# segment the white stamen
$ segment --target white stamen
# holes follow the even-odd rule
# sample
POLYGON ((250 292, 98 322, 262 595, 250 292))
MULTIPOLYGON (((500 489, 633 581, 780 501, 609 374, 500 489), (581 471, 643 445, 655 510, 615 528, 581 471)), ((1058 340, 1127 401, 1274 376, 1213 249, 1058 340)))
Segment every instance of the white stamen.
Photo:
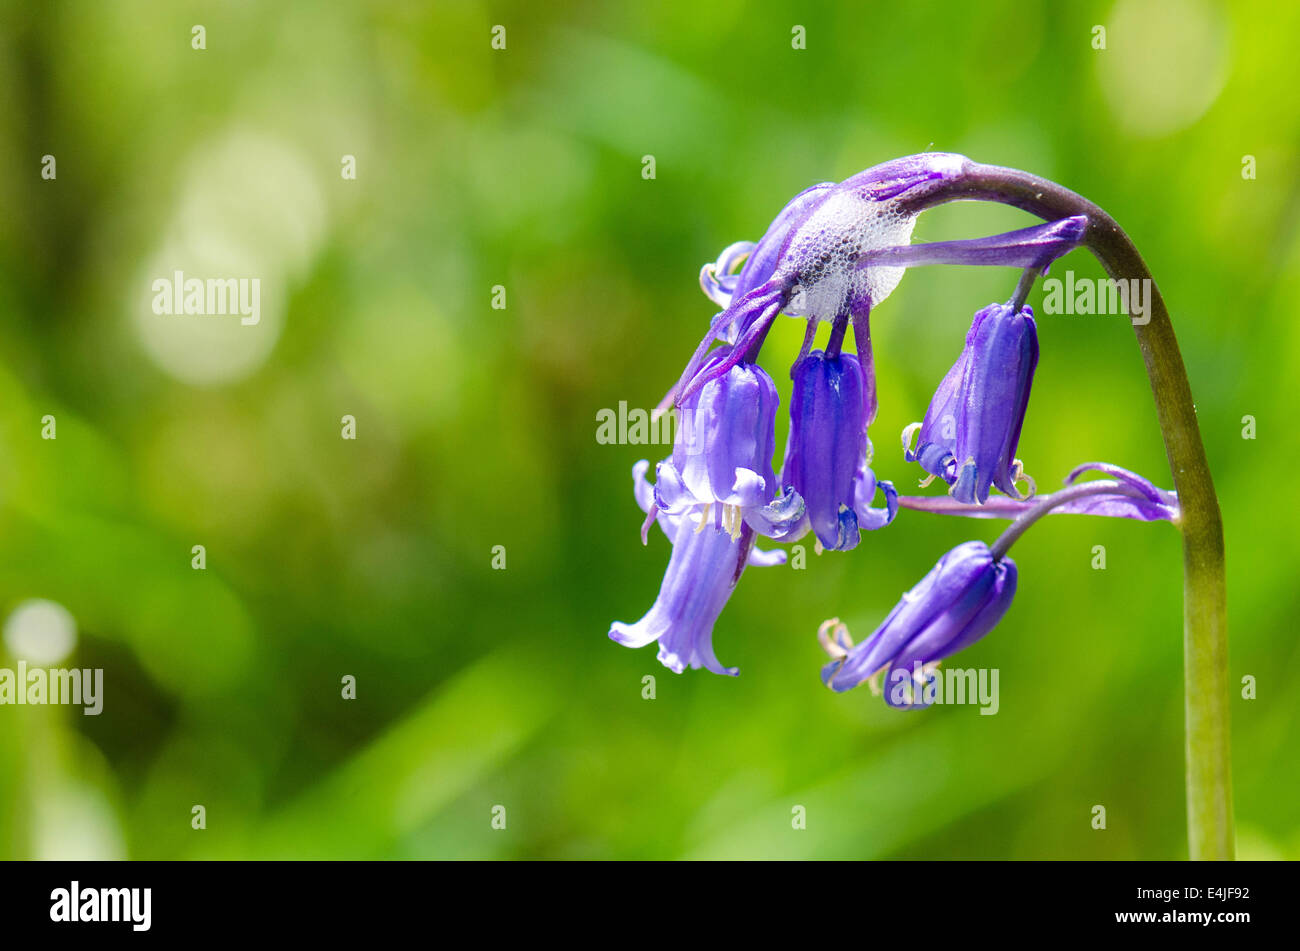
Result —
POLYGON ((906 427, 902 432, 902 445, 906 453, 911 453, 910 447, 912 436, 921 428, 923 424, 919 422, 914 422, 906 427))
POLYGON ((824 651, 834 660, 841 660, 847 656, 846 643, 849 649, 853 646, 853 642, 849 635, 847 627, 837 617, 826 620, 819 626, 817 635, 819 643, 824 651))
POLYGON ((1023 481, 1028 484, 1028 492, 1025 494, 1024 499, 1032 499, 1036 494, 1036 481, 1024 471, 1022 460, 1014 459, 1012 465, 1011 480, 1013 485, 1023 481))
POLYGON ((727 514, 730 518, 730 527, 729 532, 733 541, 737 540, 741 534, 743 526, 743 519, 740 505, 731 505, 724 508, 724 527, 727 514))
POLYGON ((711 503, 706 503, 701 511, 699 522, 695 531, 696 534, 701 533, 704 529, 709 520, 709 516, 711 508, 711 503))

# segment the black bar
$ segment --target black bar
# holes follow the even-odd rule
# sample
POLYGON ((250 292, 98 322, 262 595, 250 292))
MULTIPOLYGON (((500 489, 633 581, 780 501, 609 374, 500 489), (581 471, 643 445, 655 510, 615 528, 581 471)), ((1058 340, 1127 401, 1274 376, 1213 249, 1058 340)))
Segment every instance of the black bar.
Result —
POLYGON ((911 944, 979 935, 1038 937, 1129 933, 1182 939, 1194 933, 1234 939, 1254 929, 1283 926, 1292 915, 1294 867, 1287 863, 880 862, 876 863, 650 863, 242 862, 4 863, 1 906, 6 937, 75 935, 78 939, 180 937, 235 938, 248 936, 363 937, 416 927, 421 934, 455 940, 457 934, 554 936, 576 935, 613 920, 648 936, 706 932, 762 934, 785 922, 811 936, 892 935, 911 944), (75 881, 79 916, 117 917, 119 921, 52 920, 69 917, 75 881))

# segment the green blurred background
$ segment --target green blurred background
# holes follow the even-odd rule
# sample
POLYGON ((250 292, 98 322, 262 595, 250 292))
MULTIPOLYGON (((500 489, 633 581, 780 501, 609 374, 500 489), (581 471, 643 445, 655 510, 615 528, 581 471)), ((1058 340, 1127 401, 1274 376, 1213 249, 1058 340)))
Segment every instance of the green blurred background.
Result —
MULTIPOLYGON (((1065 517, 1044 522, 1017 546, 1021 590, 1005 622, 958 663, 1001 670, 999 715, 968 706, 896 713, 864 689, 836 696, 820 685, 817 623, 837 614, 862 638, 946 548, 968 538, 993 539, 1000 524, 906 513, 851 553, 747 573, 715 631, 717 654, 742 675, 674 674, 605 637, 610 621, 637 619, 654 600, 669 548, 658 532, 643 549, 628 471, 657 448, 596 443, 598 409, 652 406, 675 378, 715 309, 698 291, 697 270, 731 241, 757 238, 787 199, 807 185, 931 147, 1042 173, 1096 200, 1129 229, 1174 314, 1224 512, 1228 542, 1232 685, 1257 677, 1258 699, 1232 699, 1240 855, 1300 858, 1300 656, 1296 636, 1296 379, 1300 364, 1300 115, 1295 108, 1300 10, 1267 2, 789 4, 728 1, 639 4, 49 2, 4 1, 0 47, 0 603, 10 668, 22 646, 77 631, 64 665, 105 668, 105 709, 0 706, 0 857, 841 857, 1184 858, 1180 542, 1172 527, 1065 517), (178 267, 191 276, 261 276, 261 324, 155 316, 150 283, 178 267), (356 416, 357 440, 340 439, 342 415, 356 416), (341 156, 356 156, 357 180, 341 178, 341 156), (1107 570, 1091 568, 1093 545, 1107 546, 1107 570), (506 50, 490 49, 493 25, 506 26, 506 50), (57 440, 40 438, 44 415, 57 418, 57 440), (192 25, 206 27, 206 50, 191 49, 192 25), (57 179, 41 179, 43 155, 56 156, 57 179), (190 568, 195 544, 206 546, 207 570, 190 568), (206 830, 191 829, 193 805, 206 807, 206 830)), ((1105 458, 1171 483, 1138 351, 1122 317, 1039 317, 1042 358, 1019 454, 1043 487, 1079 462, 1105 458)), ((910 272, 873 320, 882 411, 873 428, 878 475, 912 487, 896 434, 923 411, 976 309, 1011 293, 1012 271, 932 268, 910 272)), ((1032 223, 1012 208, 950 205, 922 217, 915 240, 971 237, 1032 223)), ((783 319, 763 352, 785 402, 802 324, 783 319)), ((1096 263, 1078 251, 1056 266, 1095 278, 1096 263)))

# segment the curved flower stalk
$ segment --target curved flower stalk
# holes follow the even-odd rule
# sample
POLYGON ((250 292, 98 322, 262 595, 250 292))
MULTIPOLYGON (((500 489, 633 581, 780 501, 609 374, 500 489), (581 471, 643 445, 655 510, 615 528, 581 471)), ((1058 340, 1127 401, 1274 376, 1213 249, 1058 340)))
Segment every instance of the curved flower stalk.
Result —
POLYGON ((1048 500, 1055 500, 1048 508, 1049 513, 1093 515, 1147 521, 1165 520, 1177 524, 1180 516, 1177 493, 1159 488, 1139 475, 1115 465, 1097 462, 1077 466, 1064 480, 1065 489, 1053 494, 1027 499, 992 497, 983 504, 962 503, 950 497, 899 496, 899 507, 938 514, 986 518, 1018 518, 1048 500), (1112 476, 1112 480, 1077 481, 1085 472, 1098 472, 1112 476), (1087 492, 1079 493, 1077 486, 1089 487, 1087 492))
MULTIPOLYGON (((1040 347, 1032 312, 1025 304, 1033 283, 1057 258, 1080 246, 1094 252, 1114 280, 1151 279, 1128 237, 1102 209, 1058 185, 1017 170, 979 165, 957 154, 928 153, 885 162, 840 182, 816 184, 790 199, 758 240, 733 243, 700 271, 701 288, 719 309, 658 411, 675 405, 684 420, 671 457, 659 464, 654 488, 645 481, 645 461, 634 471, 637 500, 647 515, 642 537, 657 520, 674 547, 655 607, 637 624, 614 624, 609 636, 632 647, 659 641, 661 660, 676 671, 691 666, 734 675, 717 661, 711 646, 712 629, 746 564, 779 564, 785 555, 753 548, 757 536, 788 542, 812 531, 820 549, 844 551, 859 546, 862 530, 880 529, 902 509, 1013 521, 992 545, 970 540, 946 553, 865 642, 855 647, 841 624, 822 625, 821 640, 832 657, 822 676, 834 690, 847 690, 886 670, 915 685, 918 673, 978 641, 1000 622, 1014 595, 1018 572, 1006 552, 1046 514, 1063 513, 1173 522, 1184 534, 1185 630, 1189 838, 1192 857, 1232 857, 1232 825, 1228 747, 1222 527, 1184 369, 1162 299, 1154 286, 1148 320, 1134 325, 1151 381, 1177 491, 1164 490, 1128 470, 1100 462, 1079 466, 1055 492, 1040 497, 1016 456, 1040 347), (869 321, 910 268, 938 264, 1007 267, 1020 271, 1010 298, 977 311, 959 356, 939 385, 922 420, 903 432, 904 458, 948 486, 947 496, 898 496, 889 482, 876 480, 868 431, 878 409, 869 321), (917 216, 953 199, 1008 203, 1043 218, 1040 225, 968 240, 911 243, 917 216), (803 344, 793 364, 790 437, 779 474, 771 466, 776 389, 757 362, 771 324, 782 313, 807 321, 803 344), (830 324, 826 345, 813 350, 820 324, 830 324), (851 325, 857 353, 842 351, 851 325)), ((925 693, 909 690, 886 701, 895 706, 925 705, 925 693)))

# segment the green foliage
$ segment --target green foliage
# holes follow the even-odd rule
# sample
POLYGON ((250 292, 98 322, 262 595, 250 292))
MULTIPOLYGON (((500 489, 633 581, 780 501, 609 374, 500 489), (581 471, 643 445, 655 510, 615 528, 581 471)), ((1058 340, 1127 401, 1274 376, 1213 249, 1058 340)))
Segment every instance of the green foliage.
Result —
MULTIPOLYGON (((787 199, 804 187, 930 147, 1036 171, 1094 199, 1125 225, 1154 271, 1176 323, 1222 501, 1228 541, 1232 683, 1256 677, 1258 698, 1232 700, 1241 857, 1300 857, 1296 507, 1279 503, 1298 464, 1294 420, 1300 359, 1299 114, 1295 111, 1297 10, 1267 3, 1191 4, 1163 20, 1149 3, 856 4, 676 3, 553 6, 526 3, 1 3, 0 82, 0 613, 34 597, 62 603, 79 626, 73 665, 105 668, 105 711, 0 706, 0 858, 86 854, 138 857, 994 857, 1176 858, 1184 855, 1180 541, 1171 527, 1051 517, 1016 546, 1021 590, 1001 628, 953 663, 1000 669, 1000 712, 984 718, 973 705, 896 713, 864 689, 834 696, 819 684, 818 623, 837 614, 860 639, 948 547, 1000 525, 907 513, 848 555, 808 553, 808 568, 750 570, 715 631, 718 656, 741 676, 676 675, 605 638, 611 620, 633 621, 652 603, 669 548, 660 535, 641 547, 629 469, 658 448, 596 443, 598 409, 653 406, 678 373, 714 310, 695 285, 699 267, 736 239, 755 239, 787 199), (151 281, 182 267, 201 276, 262 275, 262 322, 221 324, 212 340, 172 336, 149 307, 151 281), (205 24, 206 50, 191 49, 192 24, 205 24), (42 155, 57 157, 57 179, 41 179, 42 155), (1093 49, 1093 25, 1108 24, 1107 49, 1093 49), (43 415, 57 417, 57 440, 41 439, 43 415), (506 50, 491 49, 493 25, 507 26, 506 50), (340 438, 343 415, 356 417, 356 440, 340 438)), ((1084 460, 1107 459, 1171 484, 1134 337, 1122 317, 1040 316, 1042 356, 1020 453, 1043 489, 1084 460)), ((909 274, 873 320, 881 409, 873 430, 877 475, 912 491, 896 434, 922 415, 975 310, 1010 293, 1016 274, 937 268, 909 274)), ((922 219, 916 240, 975 236, 1031 223, 1013 209, 947 205, 922 219)), ((785 399, 802 325, 780 321, 762 356, 785 399)), ((1096 278, 1099 267, 1078 251, 1054 266, 1096 278)))

